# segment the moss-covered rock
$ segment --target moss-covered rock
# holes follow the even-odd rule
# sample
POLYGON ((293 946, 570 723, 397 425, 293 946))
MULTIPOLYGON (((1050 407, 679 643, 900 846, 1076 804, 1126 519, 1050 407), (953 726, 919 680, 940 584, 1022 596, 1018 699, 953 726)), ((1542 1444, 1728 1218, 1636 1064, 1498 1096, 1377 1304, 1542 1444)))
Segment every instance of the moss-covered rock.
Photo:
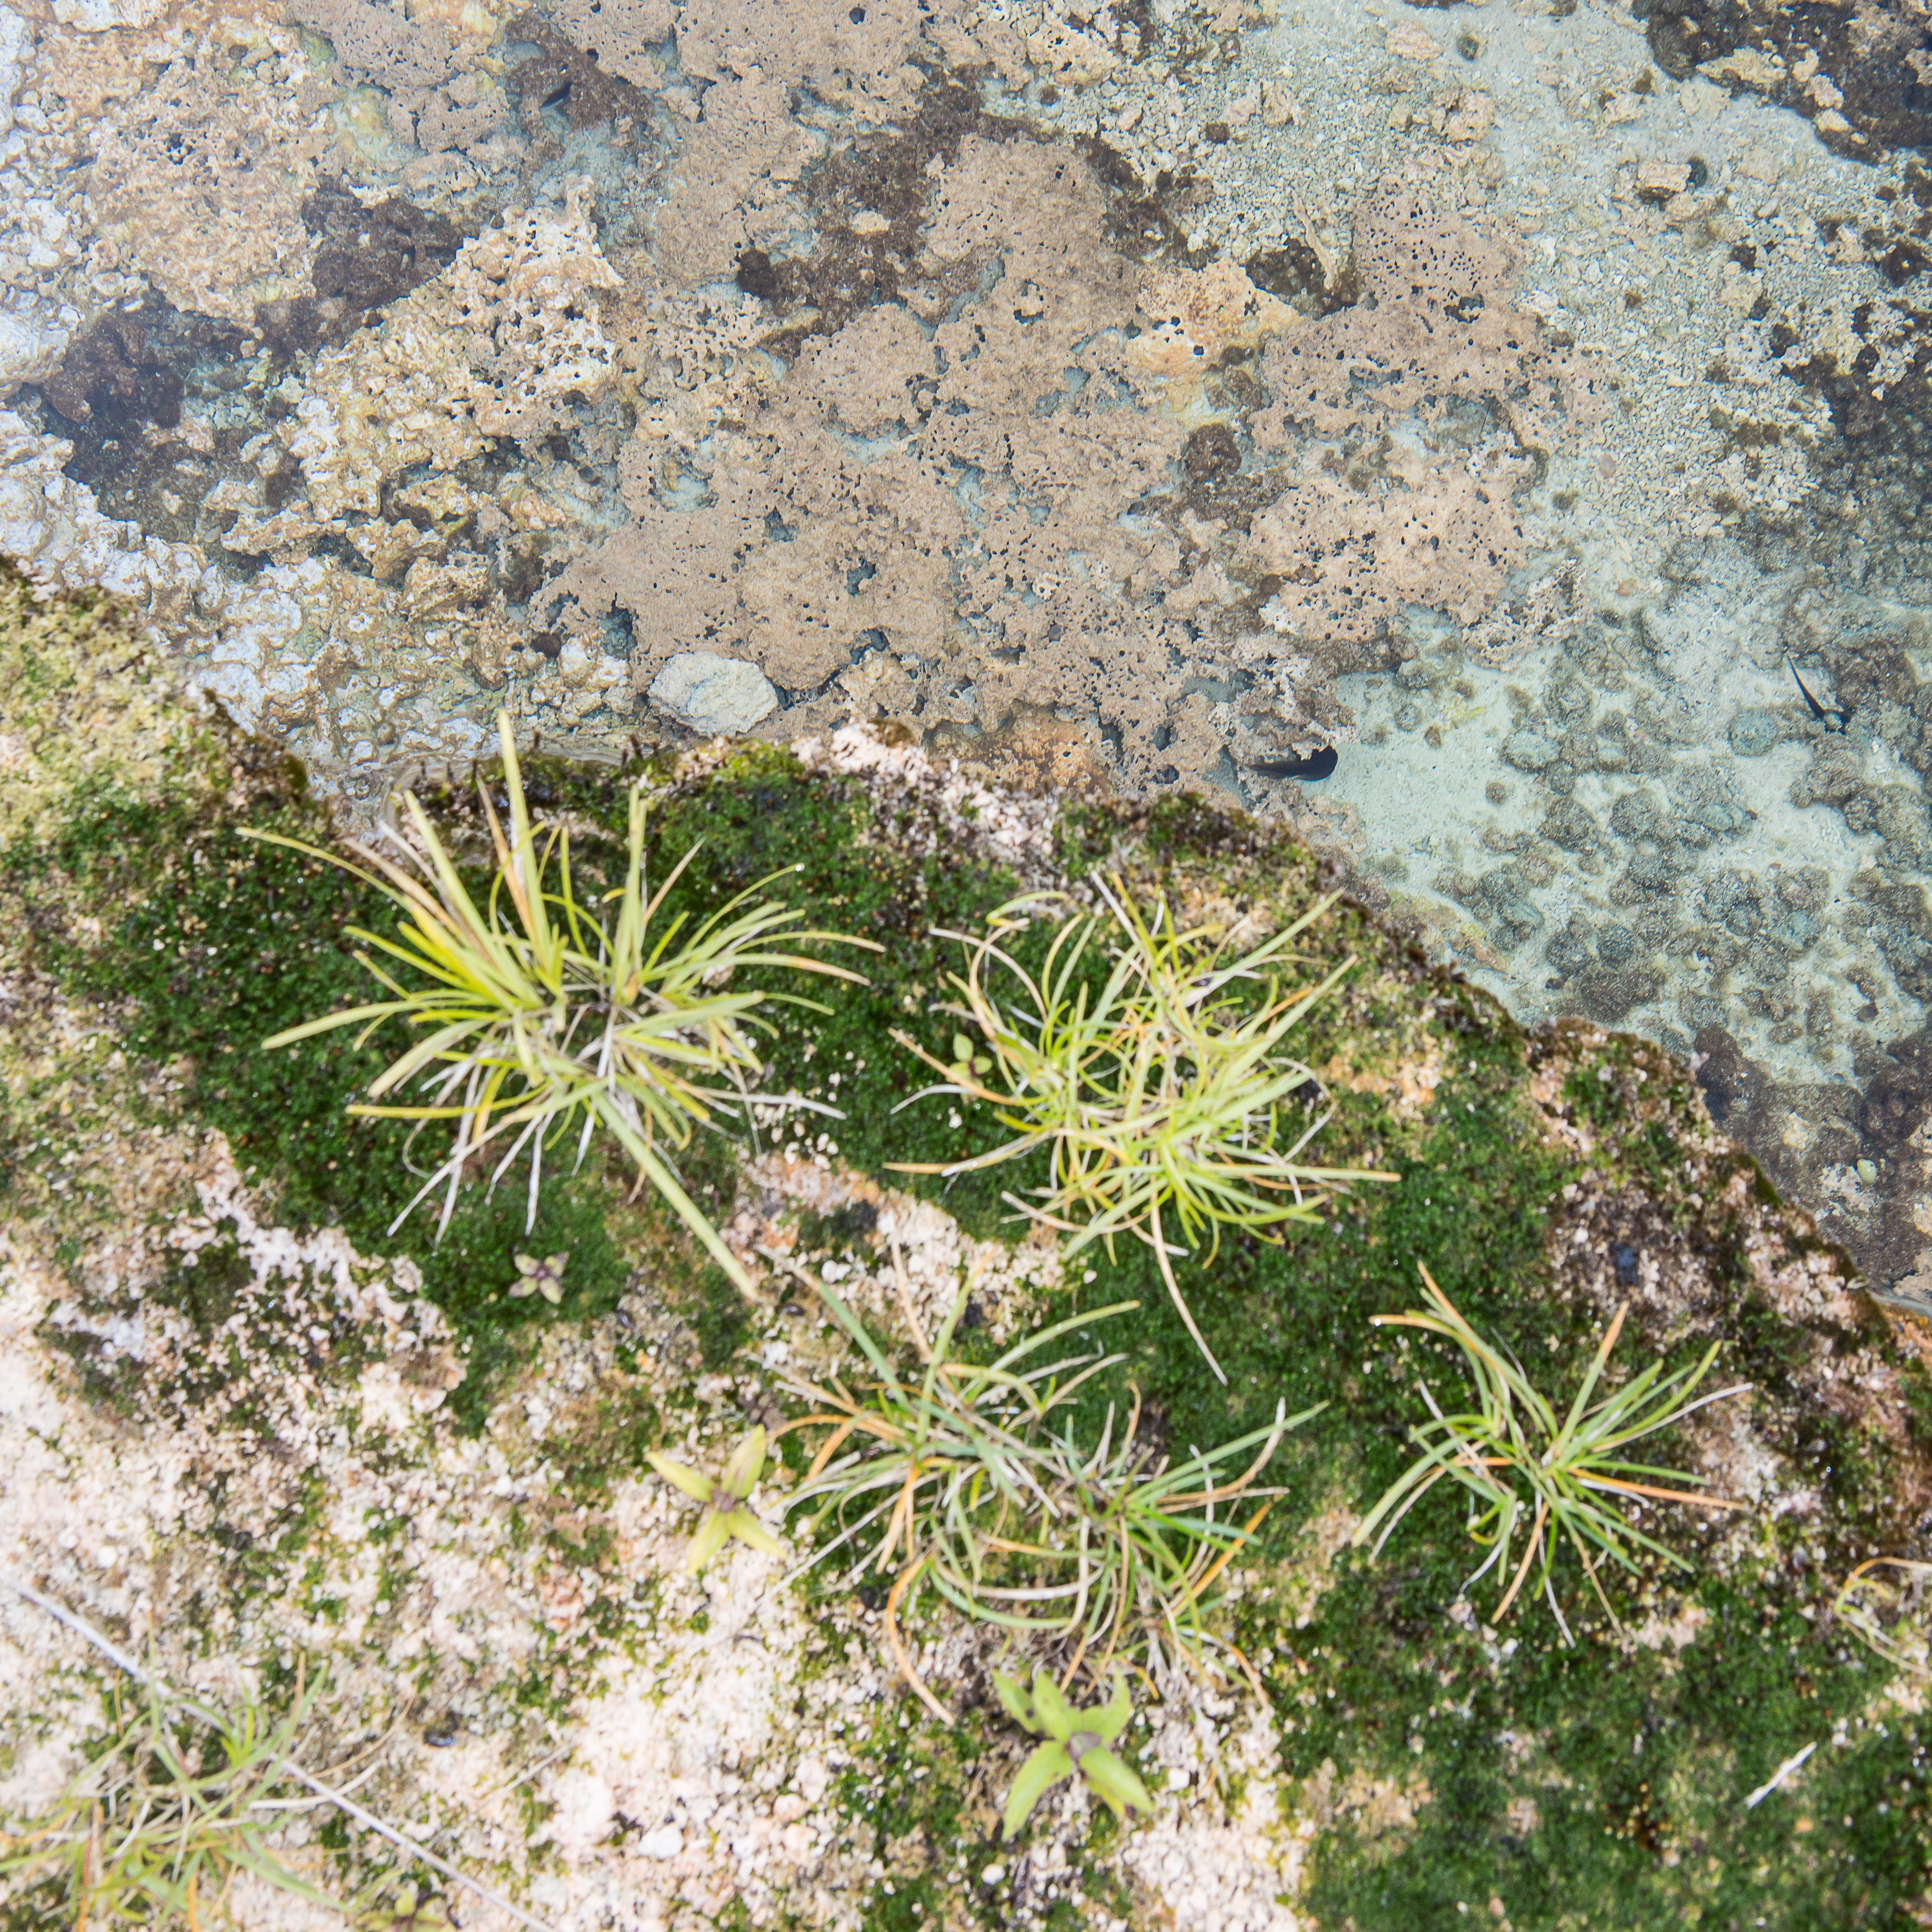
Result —
MULTIPOLYGON (((699 914, 754 883, 882 948, 862 987, 778 1022, 769 1078, 842 1116, 789 1115, 760 1150, 700 1144, 685 1178, 766 1286, 748 1300, 601 1150, 524 1193, 466 1184, 446 1236, 404 1209, 436 1158, 400 1124, 346 1114, 400 1037, 334 1034, 271 1054, 265 1036, 366 994, 346 927, 392 916, 353 876, 238 835, 248 826, 327 843, 336 830, 289 761, 174 698, 106 611, 50 604, 0 586, 0 1059, 7 1078, 0 1547, 8 1567, 184 1678, 273 1695, 299 1656, 331 1672, 319 1751, 371 1754, 363 1799, 550 1923, 1417 1926, 1902 1925, 1932 1922, 1922 1687, 1858 1642, 1833 1606, 1854 1567, 1875 1556, 1931 1558, 1932 1390, 1913 1317, 1879 1306, 1711 1122, 1687 1068, 1644 1044, 1576 1022, 1532 1034, 1344 900, 1309 929, 1304 970, 1350 970, 1302 1024, 1298 1049, 1326 1089, 1324 1160, 1393 1172, 1277 1244, 1232 1238, 1183 1280, 1229 1381, 1208 1373, 1143 1246, 1061 1258, 1000 1204, 1037 1174, 907 1175, 992 1144, 994 1124, 932 1098, 896 1029, 947 1052, 950 939, 1023 890, 1089 895, 1100 878, 1198 922, 1274 929, 1324 892, 1321 866, 1286 836, 1192 800, 1139 807, 1008 797, 862 730, 793 750, 717 748, 646 772, 536 761, 532 806, 571 832, 580 890, 617 877, 627 788, 648 784, 654 876, 696 845, 667 908, 699 914), (1154 1820, 1118 1828, 1069 1784, 1010 1847, 994 1840, 1003 1792, 1028 1746, 989 1696, 999 1641, 926 1603, 909 1613, 917 1667, 957 1720, 944 1727, 910 1695, 884 1639, 883 1586, 816 1573, 801 1582, 742 1549, 692 1582, 677 1568, 688 1520, 645 1452, 717 1462, 748 1424, 786 1414, 781 1371, 829 1372, 840 1357, 813 1287, 831 1281, 895 1346, 965 1293, 987 1337, 1131 1298, 1081 1416, 1134 1400, 1173 1454, 1318 1405, 1270 1472, 1282 1492, 1232 1573, 1214 1670, 1148 1696, 1126 1742, 1159 1802, 1154 1820), (1751 1390, 1702 1409, 1646 1457, 1696 1474, 1739 1510, 1648 1509, 1641 1523, 1684 1562, 1604 1576, 1614 1622, 1566 1557, 1556 1586, 1569 1629, 1526 1592, 1504 1622, 1446 1484, 1372 1557, 1349 1546, 1355 1520, 1405 1466, 1424 1397, 1460 1387, 1455 1359, 1370 1320, 1418 1304, 1419 1264, 1554 1398, 1568 1398, 1618 1308, 1628 1308, 1613 1373, 1723 1347, 1720 1375, 1751 1390), (512 1295, 517 1254, 566 1254, 561 1302, 512 1295)), ((5 1730, 32 1742, 0 1764, 0 1805, 28 1810, 105 1720, 89 1704, 112 1671, 29 1605, 0 1602, 5 1730)), ((380 1839, 311 1819, 291 1826, 285 1856, 345 1896, 411 1876, 380 1839)), ((454 778, 424 788, 442 836, 482 876, 489 849, 474 790, 454 778)), ((795 1434, 757 1501, 772 1521, 807 1453, 795 1434)))

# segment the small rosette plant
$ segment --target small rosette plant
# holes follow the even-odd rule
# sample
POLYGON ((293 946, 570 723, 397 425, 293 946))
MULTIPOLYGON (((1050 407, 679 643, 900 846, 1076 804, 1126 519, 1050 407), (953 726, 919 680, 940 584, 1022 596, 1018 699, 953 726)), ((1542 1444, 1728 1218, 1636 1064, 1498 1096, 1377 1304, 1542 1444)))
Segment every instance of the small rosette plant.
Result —
POLYGON ((735 1540, 764 1555, 782 1556, 782 1546, 746 1504, 762 1472, 766 1448, 766 1431, 760 1426, 754 1427, 735 1448, 721 1478, 715 1480, 655 1450, 647 1452, 647 1459, 660 1477, 703 1507, 704 1513, 686 1556, 686 1568, 695 1574, 730 1540, 735 1540))
POLYGON ((528 1298, 539 1295, 552 1306, 560 1305, 565 1292, 562 1276, 568 1258, 567 1251, 541 1258, 520 1252, 513 1256, 518 1276, 506 1292, 511 1300, 528 1298))
POLYGON ((1049 1671, 1038 1669, 1029 1693, 1015 1678, 995 1673, 994 1690, 1003 1708, 1024 1729, 1046 1740, 1028 1756, 1009 1793, 1002 1820, 1002 1836, 1015 1836, 1048 1790, 1070 1776, 1078 1776, 1123 1823, 1129 1806, 1151 1813, 1153 1802, 1138 1775, 1113 1749, 1132 1717, 1132 1709, 1126 1679, 1118 1676, 1108 1703, 1083 1710, 1072 1706, 1049 1671))

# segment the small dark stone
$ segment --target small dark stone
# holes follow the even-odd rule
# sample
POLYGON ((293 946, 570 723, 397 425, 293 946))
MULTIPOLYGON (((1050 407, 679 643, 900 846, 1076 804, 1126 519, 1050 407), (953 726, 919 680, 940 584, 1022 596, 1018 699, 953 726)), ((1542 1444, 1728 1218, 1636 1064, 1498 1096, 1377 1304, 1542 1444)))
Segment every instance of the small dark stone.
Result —
POLYGON ((1720 1024, 1708 1024, 1699 1026, 1695 1040, 1695 1077, 1714 1124, 1737 1134, 1752 1111, 1763 1085, 1763 1076, 1756 1064, 1746 1057, 1736 1038, 1720 1024))
POLYGON ((397 300, 438 274, 455 259, 464 236, 448 218, 393 195, 368 208, 334 182, 324 181, 302 203, 304 223, 319 238, 311 278, 318 301, 340 300, 347 308, 364 314, 397 300))
POLYGON ((1258 286, 1305 314, 1319 315, 1346 304, 1352 296, 1348 276, 1341 275, 1336 286, 1330 286, 1318 256, 1306 244, 1291 238, 1278 248, 1264 251, 1250 257, 1244 266, 1249 278, 1258 286))
POLYGON ((72 423, 92 418, 98 398, 104 408, 137 422, 164 411, 178 424, 182 391, 180 379, 160 357, 149 355, 140 322, 135 316, 109 316, 65 351, 61 365, 43 384, 43 394, 55 410, 72 423))
POLYGON ((1908 238, 1901 238, 1876 258, 1876 265, 1893 287, 1899 287, 1932 265, 1932 253, 1921 244, 1908 238))
POLYGON ((761 299, 771 300, 777 295, 780 285, 778 274, 769 254, 760 248, 748 248, 740 254, 736 274, 736 283, 742 292, 761 299))
POLYGON ((1594 964, 1576 975, 1570 988, 1574 1005, 1590 1018, 1606 1025, 1622 1021, 1634 1008, 1654 1000, 1662 988, 1662 974, 1654 968, 1620 969, 1594 964))
POLYGON ((1667 829, 1668 822, 1662 806, 1654 794, 1640 788, 1622 795, 1614 802, 1610 814, 1611 827, 1624 838, 1641 841, 1660 840, 1667 829))
POLYGON ((1587 808, 1573 798, 1557 800, 1546 814, 1539 829, 1539 835, 1567 850, 1581 852, 1596 843, 1600 833, 1596 821, 1587 808))
POLYGON ((547 107, 560 108, 575 130, 613 123, 632 128, 648 125, 651 113, 650 99, 632 83, 602 69, 597 60, 533 9, 515 16, 505 27, 505 42, 532 46, 537 52, 510 68, 505 80, 526 134, 538 153, 560 153, 562 144, 543 126, 542 110, 547 107))
POLYGON ((1867 1091, 1862 1124, 1867 1137, 1886 1154, 1894 1152, 1910 1141, 1932 1109, 1932 1029, 1928 1029, 1892 1043, 1886 1048, 1886 1061, 1871 1080, 1867 1091))
POLYGON ((1182 463, 1186 474, 1196 482, 1208 482, 1230 475, 1240 469, 1241 460, 1240 446, 1233 431, 1225 422, 1216 422, 1201 425, 1190 434, 1183 448, 1182 463))
POLYGON ((1750 758, 1761 757, 1774 748, 1784 735, 1784 722, 1775 712, 1759 707, 1748 707, 1739 710, 1732 718, 1726 733, 1732 750, 1736 756, 1750 758))
POLYGON ((1568 977, 1587 968, 1592 964, 1591 932, 1588 922, 1580 914, 1573 914, 1564 928, 1552 938, 1546 947, 1545 957, 1559 975, 1555 986, 1561 986, 1568 977))
POLYGON ((1534 772, 1544 770, 1556 759, 1559 748, 1551 739, 1526 726, 1512 731, 1504 741, 1501 754, 1504 761, 1523 771, 1534 772))

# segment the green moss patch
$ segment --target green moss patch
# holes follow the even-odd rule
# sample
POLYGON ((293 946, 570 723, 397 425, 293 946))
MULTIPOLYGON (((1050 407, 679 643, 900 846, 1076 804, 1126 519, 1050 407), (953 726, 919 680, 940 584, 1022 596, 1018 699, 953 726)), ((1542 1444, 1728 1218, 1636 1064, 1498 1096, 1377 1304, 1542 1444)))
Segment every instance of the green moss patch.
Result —
MULTIPOLYGON (((1832 1621, 1831 1601, 1852 1565, 1874 1554, 1923 1556, 1932 1492, 1932 1385, 1913 1343, 1712 1129, 1684 1069, 1652 1047, 1571 1024, 1532 1036, 1346 902, 1310 932, 1304 970, 1348 976, 1306 1019, 1298 1049, 1326 1088, 1324 1162, 1391 1170, 1275 1243, 1240 1235, 1182 1268, 1181 1284, 1230 1379, 1208 1374, 1144 1246, 1090 1250, 1062 1292, 1070 1306, 1138 1298, 1139 1312, 1095 1336, 1127 1358, 1087 1390, 1077 1429, 1142 1399, 1146 1431, 1174 1455, 1321 1404, 1270 1472, 1284 1492, 1262 1525, 1226 1627, 1274 1707, 1285 1803, 1318 1818, 1301 1906, 1336 1932, 1478 1922, 1517 1929, 1928 1923, 1926 1721, 1888 1697, 1892 1672, 1832 1621), (1572 1557, 1557 1570, 1576 1646, 1531 1596, 1494 1632, 1491 1582, 1461 1599, 1480 1557, 1446 1484, 1399 1528, 1383 1556, 1310 1556, 1310 1520, 1372 1502, 1405 1465, 1422 1396, 1459 1390, 1454 1354, 1370 1319, 1418 1305, 1419 1264, 1552 1396, 1573 1390, 1616 1309, 1629 1307, 1614 1373, 1726 1346, 1718 1373, 1754 1387, 1652 1445, 1647 1457, 1748 1492, 1742 1517, 1659 1509, 1643 1525, 1684 1561, 1605 1577, 1622 1630, 1595 1607, 1572 1557), (1746 1801, 1809 1744, 1813 1755, 1755 1804, 1746 1801)), ((286 761, 212 722, 172 722, 134 780, 99 785, 56 760, 0 793, 0 884, 35 911, 8 956, 18 974, 110 1017, 148 1119, 218 1130, 291 1226, 338 1226, 364 1255, 411 1257, 467 1353, 454 1411, 473 1426, 556 1324, 597 1324, 608 1356, 558 1439, 565 1510, 513 1518, 506 1534, 547 1539, 559 1565, 602 1573, 598 1509, 665 1426, 616 1312, 633 1291, 680 1324, 693 1367, 756 1378, 766 1326, 676 1224, 602 1156, 547 1174, 529 1228, 522 1183, 464 1186, 440 1244, 428 1208, 394 1225, 441 1149, 346 1112, 402 1042, 340 1034, 265 1054, 262 1037, 368 995, 344 927, 388 920, 386 903, 333 868, 239 836, 246 826, 326 842, 331 823, 286 761), (562 1305, 508 1299, 517 1253, 568 1253, 562 1305)), ((891 1162, 956 1161, 998 1131, 979 1108, 908 1097, 923 1081, 894 1030, 946 1046, 953 1022, 937 1012, 960 951, 934 929, 970 929, 1019 889, 928 786, 813 769, 788 753, 750 746, 694 774, 656 773, 650 865, 660 879, 695 845, 665 912, 700 919, 751 886, 806 909, 810 924, 877 941, 866 988, 805 985, 825 1013, 772 1006, 771 1085, 842 1110, 767 1123, 766 1139, 939 1199, 974 1234, 1018 1232, 1000 1196, 1039 1178, 1026 1168, 946 1180, 894 1175, 891 1162)), ((1071 888, 1102 874, 1192 919, 1289 918, 1324 889, 1321 868, 1288 836, 1192 800, 1064 809, 1049 855, 1071 888)), ((980 1712, 946 1739, 891 1714, 848 1769, 840 1802, 884 1845, 928 1845, 868 1899, 868 1924, 932 1924, 955 1907, 992 1924, 1004 1907, 953 1875, 986 1852, 997 1727, 980 1712)), ((537 815, 571 826, 580 897, 616 880, 627 772, 534 760, 527 777, 537 815)), ((77 1133, 69 1060, 10 1063, 14 1204, 77 1133)), ((196 1332, 221 1333, 246 1296, 217 1244, 155 1290, 196 1332)), ((0 654, 0 691, 29 710, 86 686, 82 647, 20 641, 0 654)), ((736 1156, 718 1140, 693 1148, 683 1170, 700 1204, 722 1221, 738 1203, 736 1156)), ((855 1208, 799 1227, 799 1252, 878 1258, 878 1226, 855 1208)), ((488 859, 473 794, 443 788, 425 802, 479 882, 488 859)), ((525 1687, 532 1708, 568 1706, 569 1676, 547 1654, 525 1687)), ((616 1580, 584 1642, 617 1632, 638 1604, 616 1580)))

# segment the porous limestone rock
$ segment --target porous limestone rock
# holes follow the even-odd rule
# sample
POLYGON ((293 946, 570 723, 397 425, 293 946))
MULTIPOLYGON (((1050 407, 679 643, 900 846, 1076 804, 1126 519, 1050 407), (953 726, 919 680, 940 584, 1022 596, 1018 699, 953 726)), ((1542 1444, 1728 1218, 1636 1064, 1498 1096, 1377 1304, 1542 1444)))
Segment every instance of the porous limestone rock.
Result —
POLYGON ((448 272, 392 306, 381 324, 322 354, 308 377, 289 379, 296 424, 286 446, 302 469, 312 508, 319 520, 380 512, 383 481, 413 464, 447 471, 482 452, 491 437, 535 440, 560 424, 576 398, 593 401, 610 382, 616 350, 590 298, 621 284, 598 248, 588 206, 588 184, 577 182, 561 213, 539 209, 508 215, 501 226, 466 243, 448 272))
POLYGON ((85 32, 104 32, 118 28, 139 28, 152 25, 166 10, 166 0, 52 0, 52 13, 56 21, 85 32))
POLYGON ((102 235, 176 308, 248 325, 260 302, 308 291, 314 248, 300 212, 326 142, 298 104, 308 67, 297 34, 259 20, 226 20, 201 44, 160 66, 152 85, 100 130, 89 187, 102 235))
POLYGON ((33 32, 26 19, 12 8, 0 7, 0 141, 4 141, 14 124, 14 101, 21 87, 27 63, 33 47, 33 32))
POLYGON ((70 306, 29 303, 15 312, 0 312, 0 394, 10 393, 22 383, 40 382, 52 372, 71 338, 79 315, 70 306))
POLYGON ((12 410, 0 410, 0 554, 16 560, 40 583, 74 589, 98 586, 111 590, 152 620, 192 628, 190 604, 202 577, 205 561, 199 548, 145 536, 136 524, 113 521, 101 514, 93 490, 63 473, 74 446, 64 440, 40 435, 12 410))

